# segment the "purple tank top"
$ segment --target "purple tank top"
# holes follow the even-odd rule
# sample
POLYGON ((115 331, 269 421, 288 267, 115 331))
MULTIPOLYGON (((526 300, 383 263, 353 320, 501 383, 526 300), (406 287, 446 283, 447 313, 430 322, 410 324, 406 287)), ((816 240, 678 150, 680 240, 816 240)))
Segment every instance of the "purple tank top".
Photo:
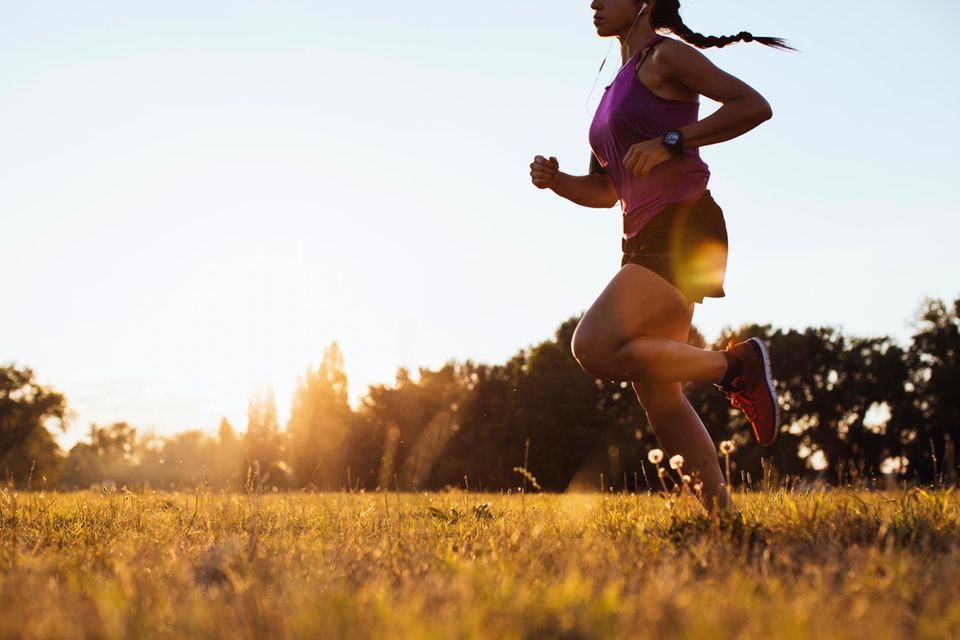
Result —
POLYGON ((706 189, 710 174, 708 165, 701 159, 697 148, 685 149, 680 157, 672 158, 658 165, 641 181, 628 173, 623 164, 623 158, 632 145, 653 138, 661 138, 669 129, 681 127, 698 121, 699 103, 670 100, 656 95, 637 78, 635 68, 639 53, 647 47, 666 38, 658 34, 625 64, 603 94, 589 130, 589 142, 594 154, 613 181, 620 198, 623 215, 623 239, 631 238, 658 213, 671 203, 695 201, 706 189))

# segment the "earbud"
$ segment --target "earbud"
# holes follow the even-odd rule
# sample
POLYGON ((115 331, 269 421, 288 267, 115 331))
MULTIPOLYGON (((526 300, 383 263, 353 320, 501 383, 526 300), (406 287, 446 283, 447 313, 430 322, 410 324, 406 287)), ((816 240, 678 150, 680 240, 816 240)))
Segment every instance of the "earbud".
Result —
POLYGON ((642 15, 643 13, 646 9, 648 5, 646 2, 644 2, 641 7, 638 15, 642 15))

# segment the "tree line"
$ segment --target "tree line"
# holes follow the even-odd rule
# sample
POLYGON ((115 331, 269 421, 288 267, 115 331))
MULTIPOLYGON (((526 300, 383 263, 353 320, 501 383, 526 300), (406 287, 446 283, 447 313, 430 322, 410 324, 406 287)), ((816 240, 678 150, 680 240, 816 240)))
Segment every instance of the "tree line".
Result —
MULTIPOLYGON (((451 360, 438 369, 398 370, 394 383, 370 386, 356 411, 350 406, 342 353, 335 341, 325 350, 322 361, 299 376, 288 423, 281 429, 272 391, 255 392, 250 398, 246 430, 240 433, 224 418, 216 436, 190 430, 166 438, 142 433, 126 422, 90 427, 88 440, 62 452, 53 434, 68 421, 69 409, 65 395, 37 383, 30 368, 0 367, 0 468, 8 484, 26 488, 87 488, 93 485, 183 489, 204 486, 231 489, 434 490, 452 487, 497 491, 532 484, 546 491, 597 488, 644 490, 654 478, 645 454, 658 445, 628 382, 596 379, 582 370, 571 355, 570 344, 579 316, 563 321, 552 338, 519 351, 502 365, 451 360)), ((801 482, 843 483, 854 477, 869 482, 952 483, 958 474, 953 445, 960 437, 960 298, 951 305, 928 299, 917 315, 908 347, 887 337, 850 337, 836 328, 776 329, 764 324, 725 330, 711 346, 692 328, 689 343, 717 349, 755 334, 768 341, 786 426, 772 447, 755 446, 748 423, 711 384, 688 384, 685 391, 716 442, 733 441, 734 484, 775 476, 801 482)))

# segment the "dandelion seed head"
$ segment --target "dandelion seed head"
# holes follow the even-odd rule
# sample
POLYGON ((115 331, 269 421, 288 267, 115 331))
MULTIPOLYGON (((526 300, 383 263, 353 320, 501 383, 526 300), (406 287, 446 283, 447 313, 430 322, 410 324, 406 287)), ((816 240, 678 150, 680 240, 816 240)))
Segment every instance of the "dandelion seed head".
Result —
POLYGON ((689 475, 685 474, 682 476, 682 480, 684 484, 688 484, 691 482, 691 478, 689 475))
POLYGON ((735 446, 732 440, 725 440, 720 443, 720 450, 721 454, 725 455, 729 455, 735 451, 735 446))
POLYGON ((664 454, 662 450, 658 449, 653 449, 648 452, 648 459, 651 464, 657 465, 662 462, 664 454))
POLYGON ((669 459, 669 464, 672 469, 677 470, 681 469, 684 463, 684 459, 682 455, 677 454, 673 456, 669 459))

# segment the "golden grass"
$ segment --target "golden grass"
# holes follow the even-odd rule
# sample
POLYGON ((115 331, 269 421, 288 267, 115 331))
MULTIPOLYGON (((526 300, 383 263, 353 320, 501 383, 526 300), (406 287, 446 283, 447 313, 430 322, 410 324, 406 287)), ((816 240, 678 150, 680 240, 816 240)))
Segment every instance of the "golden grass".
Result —
POLYGON ((353 494, 242 494, 18 493, 0 491, 0 637, 445 638, 871 638, 960 638, 960 498, 950 491, 785 493, 738 495, 744 523, 710 521, 688 497, 677 502, 649 495, 353 494))

